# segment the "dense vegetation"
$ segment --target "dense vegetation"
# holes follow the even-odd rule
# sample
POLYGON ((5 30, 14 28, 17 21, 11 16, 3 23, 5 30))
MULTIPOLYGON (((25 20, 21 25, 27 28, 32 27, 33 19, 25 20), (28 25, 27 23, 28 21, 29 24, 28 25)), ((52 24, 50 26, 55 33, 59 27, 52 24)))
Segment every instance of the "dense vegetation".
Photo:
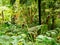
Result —
POLYGON ((38 0, 0 0, 0 45, 60 45, 60 0, 41 0, 41 4, 39 9, 38 6, 39 8, 38 4, 38 0), (39 24, 40 22, 41 24, 42 25, 39 24), (39 12, 40 11, 42 12, 39 12))

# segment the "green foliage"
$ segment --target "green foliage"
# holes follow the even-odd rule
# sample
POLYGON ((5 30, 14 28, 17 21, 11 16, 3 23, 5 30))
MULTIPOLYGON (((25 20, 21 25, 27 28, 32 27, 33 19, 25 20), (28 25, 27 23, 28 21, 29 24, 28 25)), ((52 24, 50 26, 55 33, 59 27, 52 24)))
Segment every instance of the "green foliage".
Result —
POLYGON ((10 0, 10 4, 13 5, 14 4, 16 0, 10 0))
POLYGON ((59 26, 60 22, 60 19, 56 19, 56 25, 55 23, 56 27, 59 27, 60 29, 60 24, 59 26))
POLYGON ((20 0, 20 4, 26 4, 27 2, 27 0, 20 0))
POLYGON ((44 45, 57 45, 54 39, 53 38, 41 35, 40 35, 36 38, 36 42, 37 44, 35 45, 41 45, 39 44, 44 45))
POLYGON ((59 10, 60 6, 59 7, 60 4, 60 0, 41 0, 41 21, 44 23, 40 25, 37 24, 39 24, 39 20, 37 19, 39 19, 38 14, 38 0, 0 0, 0 45, 60 45, 59 42, 60 44, 60 24, 59 26, 60 22, 60 19, 58 15, 60 15, 60 10, 59 12, 60 8, 59 10), (48 30, 52 28, 51 27, 51 26, 53 22, 52 23, 52 19, 54 19, 55 23, 54 21, 55 26, 54 24, 55 28, 53 30, 48 30), (46 24, 46 20, 48 15, 50 15, 50 17, 48 21, 48 24, 46 24), (13 21, 15 24, 12 24, 13 21), (53 16, 54 18, 51 17, 53 16), (49 29, 48 28, 49 26, 49 29))

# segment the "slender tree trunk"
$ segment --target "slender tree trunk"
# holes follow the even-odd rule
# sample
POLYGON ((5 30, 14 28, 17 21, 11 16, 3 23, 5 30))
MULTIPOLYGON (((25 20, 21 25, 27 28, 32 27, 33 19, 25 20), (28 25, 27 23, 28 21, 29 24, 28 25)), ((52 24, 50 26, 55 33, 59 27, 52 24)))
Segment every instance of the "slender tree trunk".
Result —
POLYGON ((4 15, 2 10, 2 19, 4 22, 4 15))
MULTIPOLYGON (((41 0, 38 0, 38 7, 39 19, 39 25, 41 25, 41 0)), ((41 30, 41 29, 37 31, 38 35, 40 34, 41 30)))
POLYGON ((38 6, 39 18, 39 25, 41 25, 41 0, 38 0, 38 6))

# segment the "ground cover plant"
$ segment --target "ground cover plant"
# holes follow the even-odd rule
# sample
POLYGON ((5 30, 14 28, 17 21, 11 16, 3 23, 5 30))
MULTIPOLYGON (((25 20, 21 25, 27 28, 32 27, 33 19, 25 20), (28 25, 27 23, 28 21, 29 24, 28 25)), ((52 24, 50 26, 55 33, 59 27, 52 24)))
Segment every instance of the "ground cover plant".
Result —
POLYGON ((0 45, 60 45, 60 0, 41 0, 41 3, 39 3, 39 0, 0 0, 0 45), (41 4, 40 5, 40 6, 37 5, 41 4), (39 12, 40 11, 42 12, 39 12))

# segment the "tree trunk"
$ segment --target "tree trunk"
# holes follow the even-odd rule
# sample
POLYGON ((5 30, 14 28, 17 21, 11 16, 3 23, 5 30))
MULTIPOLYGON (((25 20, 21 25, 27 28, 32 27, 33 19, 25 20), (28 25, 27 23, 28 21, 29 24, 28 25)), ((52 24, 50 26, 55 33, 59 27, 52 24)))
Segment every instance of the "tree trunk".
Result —
POLYGON ((38 0, 38 8, 39 12, 38 10, 39 16, 39 25, 41 25, 41 0, 38 0))

